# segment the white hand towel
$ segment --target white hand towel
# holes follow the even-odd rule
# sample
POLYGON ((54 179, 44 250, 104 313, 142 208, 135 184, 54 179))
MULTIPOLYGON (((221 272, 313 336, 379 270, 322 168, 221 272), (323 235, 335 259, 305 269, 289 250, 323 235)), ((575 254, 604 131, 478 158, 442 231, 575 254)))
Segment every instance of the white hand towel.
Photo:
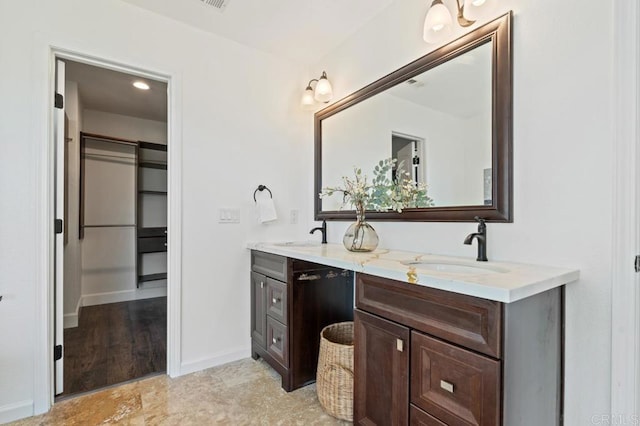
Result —
POLYGON ((258 218, 258 223, 264 223, 277 220, 277 215, 274 203, 272 197, 262 197, 257 199, 256 203, 258 218))

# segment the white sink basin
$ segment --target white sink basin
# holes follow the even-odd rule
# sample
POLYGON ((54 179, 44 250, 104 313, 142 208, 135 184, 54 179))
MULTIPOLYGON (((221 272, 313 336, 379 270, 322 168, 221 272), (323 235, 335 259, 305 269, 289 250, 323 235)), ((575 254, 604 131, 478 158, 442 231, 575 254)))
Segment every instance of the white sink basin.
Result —
POLYGON ((311 241, 290 241, 288 242, 275 243, 272 245, 276 246, 283 247, 318 247, 321 245, 319 242, 311 241))
POLYGON ((478 263, 450 261, 452 262, 442 261, 414 260, 400 262, 405 265, 414 267, 418 269, 455 273, 472 274, 481 274, 504 273, 509 272, 508 269, 496 266, 483 264, 479 262, 478 263))

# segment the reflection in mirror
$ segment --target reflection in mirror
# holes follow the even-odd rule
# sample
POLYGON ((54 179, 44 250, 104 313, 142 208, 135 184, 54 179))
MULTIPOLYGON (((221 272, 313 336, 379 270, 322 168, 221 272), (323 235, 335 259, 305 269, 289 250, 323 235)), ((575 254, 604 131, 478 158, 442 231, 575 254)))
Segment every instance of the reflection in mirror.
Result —
MULTIPOLYGON (((322 186, 340 186, 342 176, 352 176, 354 167, 359 167, 371 178, 374 165, 382 158, 398 158, 398 163, 416 182, 428 184, 428 196, 433 199, 435 207, 491 205, 492 133, 492 70, 493 52, 491 42, 486 42, 418 75, 408 79, 388 89, 322 120, 322 186)), ((342 194, 335 194, 322 200, 322 211, 333 211, 342 209, 342 194)))
MULTIPOLYGON (((373 167, 379 160, 392 157, 404 162, 401 172, 408 172, 419 183, 428 185, 428 196, 433 198, 433 205, 396 211, 368 211, 368 220, 414 221, 472 221, 477 216, 491 222, 513 222, 512 110, 512 13, 509 12, 400 68, 320 111, 314 117, 315 163, 315 191, 318 195, 324 187, 336 185, 343 176, 351 176, 355 165, 371 176, 373 167)), ((352 220, 355 212, 341 209, 342 201, 339 197, 315 199, 315 219, 352 220)))

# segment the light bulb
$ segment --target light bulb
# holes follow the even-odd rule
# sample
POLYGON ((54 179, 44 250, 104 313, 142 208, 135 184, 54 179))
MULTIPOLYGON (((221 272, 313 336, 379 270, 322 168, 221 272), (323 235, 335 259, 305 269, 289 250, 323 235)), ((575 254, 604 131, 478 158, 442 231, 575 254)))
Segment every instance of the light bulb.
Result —
POLYGON ((314 103, 314 98, 313 89, 309 86, 308 85, 303 94, 301 101, 303 108, 308 109, 313 108, 315 101, 314 103))
POLYGON ((135 81, 133 84, 133 86, 141 90, 149 90, 150 88, 150 86, 146 83, 142 81, 135 81))
POLYGON ((329 102, 332 98, 333 94, 332 92, 332 88, 331 84, 327 78, 326 74, 324 70, 322 75, 318 81, 315 88, 314 97, 318 102, 325 102, 323 103, 329 102))
POLYGON ((452 19, 451 14, 441 0, 434 0, 425 18, 423 33, 424 40, 429 43, 437 43, 443 41, 452 31, 452 19))
POLYGON ((489 16, 493 9, 494 0, 465 0, 464 5, 463 14, 465 18, 472 21, 481 20, 489 16))

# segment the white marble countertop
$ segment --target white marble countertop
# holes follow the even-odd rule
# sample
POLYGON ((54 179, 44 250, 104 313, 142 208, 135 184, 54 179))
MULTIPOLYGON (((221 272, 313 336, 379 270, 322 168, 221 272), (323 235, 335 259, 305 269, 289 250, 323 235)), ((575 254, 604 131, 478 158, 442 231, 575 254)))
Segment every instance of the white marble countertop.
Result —
POLYGON ((579 270, 537 265, 493 261, 485 262, 478 262, 473 258, 446 256, 394 250, 379 249, 368 253, 356 253, 347 251, 341 244, 320 244, 316 242, 251 242, 246 245, 250 249, 373 275, 424 286, 507 303, 513 302, 577 280, 579 276, 579 270))

